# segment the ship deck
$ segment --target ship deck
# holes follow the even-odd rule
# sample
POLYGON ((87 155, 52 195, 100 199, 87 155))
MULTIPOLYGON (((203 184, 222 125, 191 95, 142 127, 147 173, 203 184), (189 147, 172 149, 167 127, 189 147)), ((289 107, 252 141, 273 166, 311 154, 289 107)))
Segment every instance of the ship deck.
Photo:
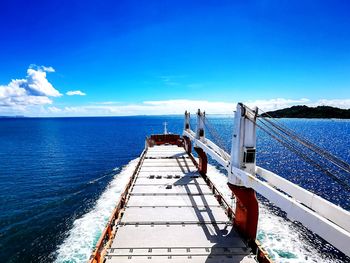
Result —
POLYGON ((250 250, 235 230, 225 211, 219 204, 211 190, 202 177, 198 174, 196 166, 182 147, 171 145, 162 145, 148 148, 135 179, 129 194, 123 215, 117 224, 115 237, 105 255, 106 263, 161 262, 241 262, 256 262, 250 250))

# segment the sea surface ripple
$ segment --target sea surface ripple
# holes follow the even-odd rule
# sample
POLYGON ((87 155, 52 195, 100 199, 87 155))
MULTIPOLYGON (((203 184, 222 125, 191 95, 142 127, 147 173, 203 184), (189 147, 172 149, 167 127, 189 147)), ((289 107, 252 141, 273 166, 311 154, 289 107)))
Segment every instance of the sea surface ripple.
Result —
MULTIPOLYGON (((183 116, 165 116, 149 117, 134 117, 82 118, 50 118, 0 119, 0 258, 5 262, 85 262, 96 242, 105 224, 124 185, 144 147, 144 137, 153 133, 162 133, 162 123, 167 120, 169 130, 175 133, 181 133, 183 122, 183 116)), ((260 213, 258 237, 276 262, 349 262, 349 259, 299 224, 293 223, 286 219, 284 213, 260 196, 260 213)), ((262 166, 349 210, 350 206, 349 192, 344 191, 339 185, 278 144, 261 131, 258 131, 258 147, 257 164, 262 166)), ((300 120, 284 119, 280 121, 300 134, 350 163, 350 122, 345 120, 300 120)), ((210 121, 220 135, 222 147, 230 149, 233 118, 226 116, 209 116, 210 121)), ((225 173, 211 160, 210 174, 223 192, 227 191, 225 173)), ((349 177, 341 175, 343 180, 349 181, 349 177)))

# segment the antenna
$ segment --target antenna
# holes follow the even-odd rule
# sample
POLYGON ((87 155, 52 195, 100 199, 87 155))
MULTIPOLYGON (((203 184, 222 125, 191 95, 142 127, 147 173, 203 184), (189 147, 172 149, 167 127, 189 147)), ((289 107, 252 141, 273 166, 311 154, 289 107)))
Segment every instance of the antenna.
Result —
POLYGON ((168 134, 167 127, 167 122, 165 122, 163 123, 164 127, 164 134, 168 134))

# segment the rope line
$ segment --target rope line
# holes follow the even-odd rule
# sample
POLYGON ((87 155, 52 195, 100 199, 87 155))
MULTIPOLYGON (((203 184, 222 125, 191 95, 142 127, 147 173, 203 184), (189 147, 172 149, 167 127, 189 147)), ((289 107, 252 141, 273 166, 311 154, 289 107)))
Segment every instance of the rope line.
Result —
MULTIPOLYGON (((301 136, 265 112, 260 109, 257 110, 263 114, 257 114, 257 112, 244 105, 245 109, 249 111, 255 113, 256 119, 248 116, 247 114, 245 117, 252 122, 259 128, 282 145, 298 156, 306 162, 325 174, 345 189, 350 192, 350 185, 344 178, 344 172, 350 176, 350 164, 341 159, 329 152, 316 145, 306 138, 301 136)), ((226 145, 220 135, 208 119, 205 115, 201 117, 208 132, 218 146, 219 153, 225 160, 229 160, 230 156, 225 151, 230 152, 226 149, 226 145)))
POLYGON ((312 159, 304 153, 303 153, 294 146, 289 143, 285 141, 284 141, 276 136, 261 125, 256 122, 255 123, 258 127, 280 143, 287 148, 302 158, 310 164, 324 173, 328 176, 330 177, 342 186, 348 191, 350 191, 350 185, 343 181, 328 170, 324 168, 318 163, 312 159))
POLYGON ((210 122, 206 116, 205 115, 203 120, 204 124, 207 129, 207 130, 213 139, 218 144, 219 148, 220 154, 226 161, 230 159, 230 156, 224 151, 224 150, 229 151, 226 148, 224 142, 223 144, 223 140, 217 131, 214 127, 210 122), (223 150, 221 149, 225 149, 223 150))
POLYGON ((301 144, 308 148, 314 152, 322 156, 337 166, 341 169, 348 173, 350 173, 350 165, 344 161, 323 149, 313 143, 307 139, 302 137, 287 127, 280 123, 276 123, 277 121, 271 117, 271 116, 264 112, 267 116, 268 116, 273 119, 271 120, 260 115, 261 118, 268 122, 277 129, 278 129, 282 132, 290 136, 301 144))

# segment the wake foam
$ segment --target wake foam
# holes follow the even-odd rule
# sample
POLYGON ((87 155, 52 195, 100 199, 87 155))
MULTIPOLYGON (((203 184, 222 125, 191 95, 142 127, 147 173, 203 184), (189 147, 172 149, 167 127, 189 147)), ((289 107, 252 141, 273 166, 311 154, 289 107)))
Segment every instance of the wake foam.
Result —
MULTIPOLYGON (((119 172, 121 173, 115 175, 113 180, 109 184, 106 189, 101 195, 97 201, 93 209, 80 218, 75 220, 71 229, 68 233, 67 237, 59 247, 56 252, 56 263, 67 263, 71 262, 78 263, 82 262, 86 263, 90 256, 110 216, 118 201, 122 191, 124 190, 140 158, 136 159, 131 161, 119 172)), ((119 169, 115 169, 115 171, 119 171, 119 169)))
MULTIPOLYGON (((275 263, 291 263, 314 262, 333 263, 342 261, 326 258, 313 246, 306 240, 304 240, 300 234, 300 227, 292 222, 272 212, 267 205, 263 204, 263 202, 259 202, 259 218, 257 238, 268 253, 275 263)), ((208 165, 208 176, 222 194, 227 201, 234 204, 233 200, 231 198, 232 195, 230 190, 227 186, 227 177, 212 165, 208 165)))

